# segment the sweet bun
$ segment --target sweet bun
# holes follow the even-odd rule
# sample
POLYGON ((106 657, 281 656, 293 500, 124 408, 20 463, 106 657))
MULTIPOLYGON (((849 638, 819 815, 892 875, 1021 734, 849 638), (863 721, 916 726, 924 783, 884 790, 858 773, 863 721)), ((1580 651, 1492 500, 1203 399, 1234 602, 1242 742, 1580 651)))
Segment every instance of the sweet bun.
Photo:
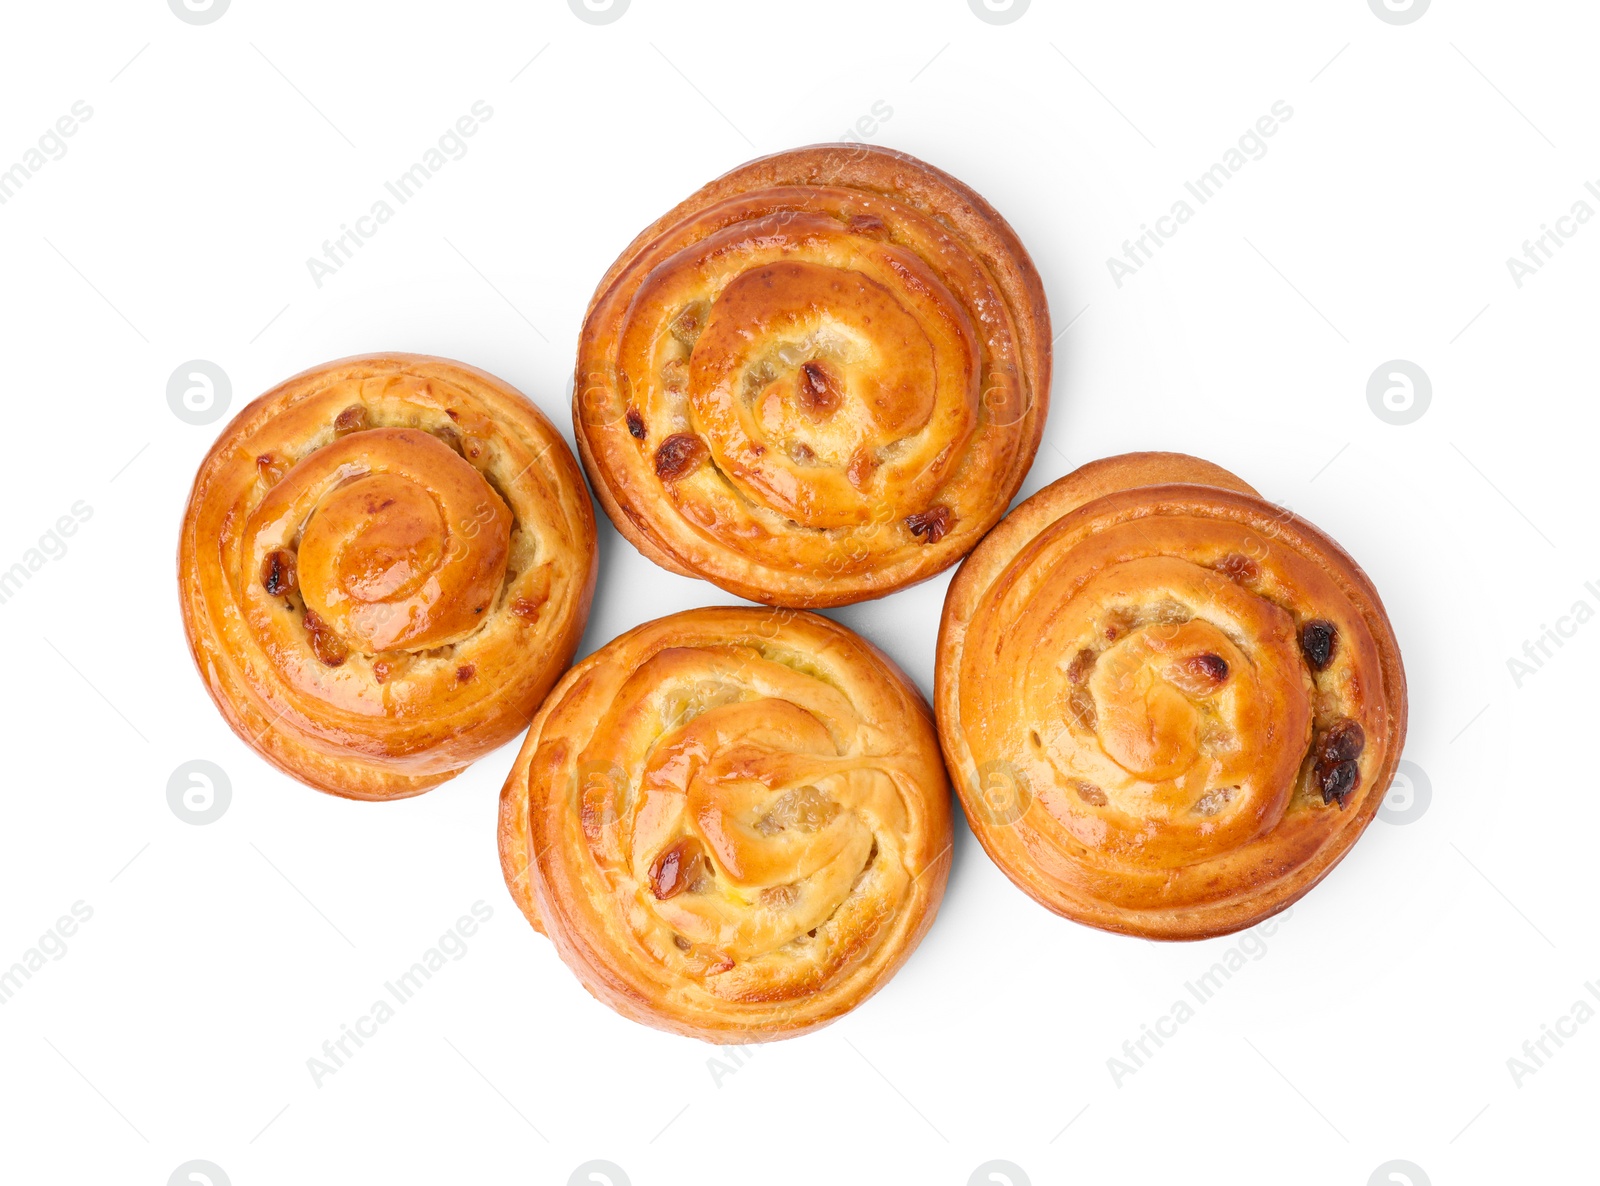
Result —
POLYGON ((653 561, 676 573, 702 577, 739 596, 773 605, 821 607, 878 597, 937 573, 962 557, 1002 515, 1031 465, 1048 408, 1051 334, 1045 295, 1033 264, 1015 233, 990 205, 957 179, 908 155, 883 148, 838 144, 785 152, 746 164, 701 189, 640 234, 601 280, 584 323, 575 378, 574 419, 580 455, 601 502, 620 532, 653 561))
POLYGON ((929 711, 918 692, 883 654, 842 626, 803 611, 716 608, 685 611, 636 627, 584 659, 569 672, 540 709, 502 794, 499 841, 504 876, 516 902, 593 995, 629 1019, 712 1042, 760 1042, 810 1031, 853 1009, 883 985, 909 956, 932 921, 949 873, 951 836, 949 791, 929 711))
POLYGON ((386 800, 426 791, 519 733, 572 657, 586 621, 596 574, 595 528, 588 494, 573 457, 555 428, 523 395, 488 374, 458 363, 410 355, 382 355, 338 361, 294 377, 250 404, 226 427, 201 465, 184 515, 178 562, 183 619, 191 650, 207 689, 234 731, 271 763, 312 787, 353 798, 386 800))
POLYGON ((1399 762, 1407 720, 1406 686, 1398 644, 1372 581, 1338 545, 1304 520, 1265 501, 1243 481, 1212 463, 1177 454, 1145 452, 1093 462, 1023 502, 967 559, 948 589, 938 646, 936 706, 947 763, 976 835, 990 856, 1019 887, 1056 913, 1111 931, 1162 939, 1196 939, 1244 928, 1290 905, 1326 875, 1372 821, 1399 762))

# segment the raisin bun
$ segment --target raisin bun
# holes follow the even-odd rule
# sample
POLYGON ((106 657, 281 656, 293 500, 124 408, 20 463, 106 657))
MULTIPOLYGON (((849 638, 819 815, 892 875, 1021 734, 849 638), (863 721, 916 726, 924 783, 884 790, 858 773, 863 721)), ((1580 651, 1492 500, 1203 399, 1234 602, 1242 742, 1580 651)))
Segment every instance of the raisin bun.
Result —
POLYGON ((588 613, 596 572, 595 528, 588 495, 574 459, 556 429, 523 395, 488 374, 458 363, 411 355, 381 355, 334 362, 290 379, 250 404, 226 427, 200 466, 184 516, 179 553, 179 597, 191 650, 207 689, 234 731, 272 764, 313 787, 352 798, 383 799, 415 794, 452 777, 480 756, 519 734, 573 655, 588 613))
POLYGON ((580 455, 601 503, 621 533, 653 561, 677 573, 702 577, 741 597, 774 605, 821 607, 878 597, 942 571, 963 556, 1004 513, 1034 458, 1049 402, 1051 333, 1045 296, 1036 270, 1016 234, 987 202, 959 180, 904 153, 862 145, 822 145, 758 159, 705 186, 638 235, 602 279, 584 322, 575 377, 574 420, 580 455))
POLYGON ((739 1043, 788 1037, 820 1027, 860 1004, 894 975, 928 929, 943 894, 950 862, 952 809, 930 711, 913 686, 884 655, 842 626, 811 613, 743 608, 694 609, 640 625, 582 660, 553 691, 536 718, 502 793, 499 844, 506 883, 521 909, 594 996, 631 1020, 712 1042, 739 1043))
POLYGON ((1396 638, 1372 582, 1337 544, 1302 519, 1263 500, 1242 480, 1213 464, 1180 454, 1143 453, 1105 459, 1081 468, 1022 503, 967 559, 948 590, 938 645, 936 698, 941 744, 974 831, 990 856, 1021 889, 1058 914, 1108 930, 1159 939, 1197 939, 1242 929, 1290 905, 1327 874, 1372 821, 1399 761, 1407 720, 1406 685, 1396 638))

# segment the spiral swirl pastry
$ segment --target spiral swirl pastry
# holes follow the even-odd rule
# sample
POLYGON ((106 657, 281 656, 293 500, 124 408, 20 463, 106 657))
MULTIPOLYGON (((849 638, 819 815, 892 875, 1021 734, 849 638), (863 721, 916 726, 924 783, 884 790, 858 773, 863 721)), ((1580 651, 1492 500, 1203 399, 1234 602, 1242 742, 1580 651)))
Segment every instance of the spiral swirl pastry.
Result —
POLYGON ((499 840, 503 871, 514 899, 593 995, 629 1019, 712 1042, 751 1042, 791 1036, 822 1026, 864 1001, 904 963, 932 921, 948 877, 951 837, 949 791, 928 707, 907 679, 875 648, 833 621, 801 612, 709 607, 661 618, 622 635, 572 668, 541 708, 502 792, 499 840))
POLYGON ((1046 414, 1050 379, 1050 320, 1039 276, 1015 233, 985 200, 952 177, 903 153, 857 145, 827 145, 778 154, 746 164, 703 188, 638 236, 601 281, 584 325, 573 390, 578 449, 599 497, 620 532, 656 563, 681 574, 703 577, 742 597, 774 605, 825 607, 873 598, 928 577, 960 559, 1003 514, 1033 460, 1046 414))
POLYGON ((1023 890, 1059 914, 1111 931, 1165 939, 1199 938, 1242 929, 1290 905, 1329 872, 1373 818, 1400 760, 1408 703, 1398 645, 1376 591, 1356 563, 1330 539, 1217 466, 1179 454, 1132 454, 1086 465, 1024 502, 969 557, 948 590, 937 655, 937 704, 941 742, 976 836, 999 866, 1023 890))
POLYGON ((313 787, 352 798, 384 799, 416 794, 452 777, 481 755, 519 734, 576 649, 588 613, 596 572, 595 528, 581 473, 557 430, 525 397, 493 377, 461 364, 407 354, 347 359, 298 375, 250 404, 226 427, 198 470, 184 518, 179 553, 179 588, 189 644, 207 689, 235 732, 274 765, 313 787))

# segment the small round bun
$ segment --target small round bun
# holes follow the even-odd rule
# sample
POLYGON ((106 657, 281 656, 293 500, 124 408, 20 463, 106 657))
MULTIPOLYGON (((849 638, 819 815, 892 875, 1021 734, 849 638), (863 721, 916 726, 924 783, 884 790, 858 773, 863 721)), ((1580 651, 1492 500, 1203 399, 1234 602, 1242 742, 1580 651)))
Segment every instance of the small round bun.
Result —
POLYGON ((385 799, 415 794, 453 777, 475 759, 518 735, 577 649, 597 574, 595 528, 588 495, 576 463, 554 426, 521 394, 488 374, 462 364, 412 355, 378 355, 335 362, 292 378, 249 405, 225 428, 198 471, 183 520, 178 562, 180 600, 190 648, 210 695, 237 734, 275 766, 315 788, 352 798, 385 799))
POLYGON ((951 775, 982 847, 1020 888, 1058 914, 1107 930, 1157 939, 1196 939, 1240 930, 1284 909, 1313 887, 1342 858, 1373 818, 1395 772, 1405 737, 1408 697, 1398 644, 1371 580, 1337 544, 1304 520, 1263 500, 1243 481, 1212 463, 1178 454, 1142 453, 1093 462, 1037 493, 1000 524, 968 558, 949 587, 941 626, 936 673, 939 730, 951 775))
POLYGON ((901 967, 932 922, 949 874, 951 835, 950 795, 929 710, 911 683, 877 650, 842 626, 811 613, 747 608, 693 609, 638 626, 584 659, 557 685, 536 718, 502 794, 499 842, 504 877, 516 902, 595 997, 631 1020, 712 1042, 741 1043, 790 1037, 822 1026, 865 1001, 901 967))
POLYGON ((584 323, 575 378, 574 419, 580 454, 599 498, 620 532, 653 561, 677 573, 702 577, 741 597, 773 605, 821 608, 878 597, 933 575, 959 560, 1004 513, 1033 460, 1048 407, 1051 337, 1048 309, 1039 276, 1016 234, 989 204, 957 179, 904 153, 838 143, 785 152, 746 164, 701 189, 638 236, 602 279, 584 323))

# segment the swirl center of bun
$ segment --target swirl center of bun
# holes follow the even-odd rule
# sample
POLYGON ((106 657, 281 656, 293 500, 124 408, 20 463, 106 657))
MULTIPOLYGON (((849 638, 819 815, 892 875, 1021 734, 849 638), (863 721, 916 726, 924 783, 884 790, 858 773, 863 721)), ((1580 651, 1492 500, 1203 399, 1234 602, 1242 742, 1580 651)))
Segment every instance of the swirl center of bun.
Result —
MULTIPOLYGON (((1086 545, 1104 561, 1086 575, 1055 563, 1074 542, 1058 531, 1034 555, 1029 579, 1011 588, 1018 619, 997 643, 1001 670, 1025 670, 1024 713, 1012 719, 1022 783, 1033 788, 1042 808, 1098 861, 1175 868, 1229 852, 1276 827, 1283 818, 1312 732, 1314 687, 1300 655, 1295 620, 1282 606, 1207 565, 1173 555, 1141 555, 1154 537, 1191 527, 1182 518, 1155 526, 1138 520, 1108 527, 1086 545), (1020 736, 1022 720, 1047 723, 1020 736)), ((1238 529, 1213 523, 1205 529, 1228 536, 1238 529)), ((1248 546, 1243 532, 1227 546, 1248 546)))
POLYGON ((274 550, 290 546, 298 527, 298 582, 305 603, 325 626, 361 652, 416 651, 456 642, 479 628, 504 579, 510 550, 511 512, 480 472, 432 434, 405 428, 382 428, 353 433, 305 457, 285 474, 251 516, 246 565, 260 566, 274 550))
POLYGON ((1230 724, 1237 727, 1241 699, 1253 700, 1256 688, 1243 656, 1226 636, 1209 623, 1193 620, 1184 623, 1162 622, 1139 627, 1107 651, 1088 682, 1099 724, 1099 739, 1110 757, 1130 773, 1152 782, 1177 782, 1202 760, 1202 750, 1227 745, 1230 724))
POLYGON ((834 216, 787 214, 729 227, 676 256, 642 288, 624 351, 644 373, 659 374, 669 394, 676 385, 690 426, 706 443, 715 468, 684 475, 685 491, 726 478, 746 499, 811 529, 843 528, 892 521, 897 507, 921 507, 945 484, 976 426, 980 401, 977 338, 962 304, 914 252, 862 235, 834 216))
POLYGON ((836 689, 744 647, 665 649, 641 666, 630 682, 641 694, 583 754, 583 768, 615 772, 586 782, 579 814, 590 843, 640 888, 639 938, 665 961, 701 971, 750 965, 841 915, 900 902, 910 881, 902 838, 907 818, 901 795, 910 792, 909 774, 896 757, 878 752, 854 708, 836 689), (637 776, 638 798, 616 817, 619 832, 606 828, 617 788, 633 782, 622 772, 648 754, 637 776))

